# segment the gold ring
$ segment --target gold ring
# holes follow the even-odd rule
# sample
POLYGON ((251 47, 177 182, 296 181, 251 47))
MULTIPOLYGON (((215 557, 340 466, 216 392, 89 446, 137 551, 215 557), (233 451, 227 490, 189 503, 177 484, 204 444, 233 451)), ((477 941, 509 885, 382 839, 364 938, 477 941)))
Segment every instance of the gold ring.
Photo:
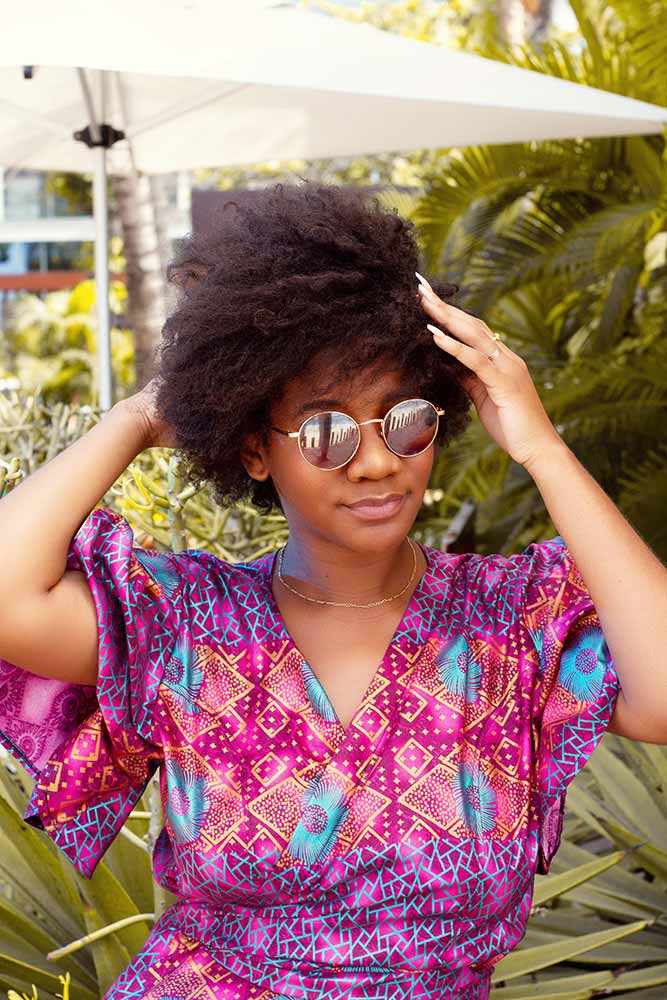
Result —
POLYGON ((491 355, 487 356, 489 360, 493 360, 496 356, 500 354, 501 352, 499 348, 497 348, 491 355))

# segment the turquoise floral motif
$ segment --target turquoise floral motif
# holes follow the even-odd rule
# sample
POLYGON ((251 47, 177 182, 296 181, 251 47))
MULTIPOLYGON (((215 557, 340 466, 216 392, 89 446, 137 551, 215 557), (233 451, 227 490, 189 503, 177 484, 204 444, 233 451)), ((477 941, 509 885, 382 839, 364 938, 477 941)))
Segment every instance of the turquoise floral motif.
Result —
POLYGON ((601 628, 587 625, 563 651, 559 669, 559 681, 577 700, 591 702, 599 698, 603 689, 606 666, 610 659, 610 654, 601 628))
POLYGON ((540 628, 532 628, 527 625, 526 630, 532 640, 539 655, 540 670, 543 666, 541 652, 542 654, 542 646, 544 642, 544 627, 540 625, 540 628))
POLYGON ((203 776, 199 777, 189 772, 185 772, 178 763, 172 760, 166 760, 168 795, 166 812, 177 842, 190 842, 197 839, 210 809, 211 803, 206 791, 207 778, 203 776))
POLYGON ((478 696, 481 677, 481 666, 474 657, 469 645, 463 635, 458 635, 454 639, 446 641, 438 653, 435 661, 439 671, 440 679, 450 692, 460 697, 464 697, 467 703, 476 701, 478 696))
POLYGON ((183 634, 179 638, 165 667, 163 678, 164 685, 169 687, 186 713, 193 715, 201 711, 201 707, 196 703, 204 678, 203 672, 196 664, 196 652, 187 635, 183 634))
POLYGON ((171 567, 168 553, 157 553, 135 548, 133 553, 144 568, 156 581, 162 588, 167 597, 171 598, 179 586, 180 577, 171 567))
POLYGON ((288 851, 295 857, 308 864, 312 864, 325 858, 336 841, 338 831, 348 812, 344 793, 340 787, 332 781, 318 775, 310 784, 303 798, 302 817, 288 844, 288 851))
POLYGON ((462 764, 454 779, 452 786, 456 802, 457 814, 471 832, 477 836, 487 833, 495 827, 496 823, 497 803, 496 794, 485 775, 475 764, 462 764))
POLYGON ((302 662, 302 674, 304 679, 306 694, 309 702, 315 711, 328 722, 338 722, 336 714, 325 692, 309 664, 305 661, 302 662))

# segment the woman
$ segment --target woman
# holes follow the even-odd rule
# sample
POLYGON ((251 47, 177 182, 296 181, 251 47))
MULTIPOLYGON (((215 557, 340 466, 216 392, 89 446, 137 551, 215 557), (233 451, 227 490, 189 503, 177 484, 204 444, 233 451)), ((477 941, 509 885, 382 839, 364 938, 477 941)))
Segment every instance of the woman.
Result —
POLYGON ((657 683, 653 643, 667 639, 667 573, 562 441, 538 398, 525 363, 479 320, 448 303, 421 276, 412 225, 349 192, 306 184, 268 189, 253 206, 221 218, 206 236, 189 239, 170 272, 182 295, 164 330, 158 377, 147 389, 118 404, 86 435, 0 501, 4 564, 0 646, 5 678, 4 743, 37 778, 26 818, 51 837, 88 878, 159 766, 166 821, 153 853, 156 878, 180 899, 158 919, 143 948, 107 993, 107 998, 387 998, 485 999, 493 966, 523 938, 536 875, 546 872, 559 843, 566 789, 608 728, 640 740, 667 741, 667 696, 657 683), (488 434, 532 475, 561 534, 510 557, 440 552, 409 540, 438 448, 465 429, 471 399, 488 434), (265 510, 279 504, 290 525, 284 549, 248 564, 230 565, 201 550, 159 554, 134 547, 131 526, 116 512, 92 508, 143 447, 179 447, 192 479, 210 482, 220 503, 248 496, 265 510))

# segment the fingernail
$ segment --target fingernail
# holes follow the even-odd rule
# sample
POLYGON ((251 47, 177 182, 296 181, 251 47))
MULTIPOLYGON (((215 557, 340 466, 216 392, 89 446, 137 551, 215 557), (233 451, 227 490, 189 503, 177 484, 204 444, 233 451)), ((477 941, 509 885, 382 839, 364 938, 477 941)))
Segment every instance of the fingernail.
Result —
POLYGON ((427 328, 435 335, 446 336, 444 332, 435 326, 431 324, 426 324, 427 328))
POLYGON ((428 282, 420 273, 415 271, 415 274, 422 286, 432 292, 433 290, 428 282))

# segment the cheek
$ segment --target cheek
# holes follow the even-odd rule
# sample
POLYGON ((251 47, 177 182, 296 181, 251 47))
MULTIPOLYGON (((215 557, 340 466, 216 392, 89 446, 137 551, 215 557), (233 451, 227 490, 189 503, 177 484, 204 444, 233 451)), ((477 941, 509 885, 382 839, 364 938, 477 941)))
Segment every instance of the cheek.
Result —
POLYGON ((424 453, 409 460, 411 463, 411 477, 416 486, 418 483, 422 489, 426 489, 434 464, 434 449, 430 448, 424 453))
POLYGON ((308 508, 321 497, 329 485, 327 476, 332 477, 332 473, 324 473, 311 467, 302 457, 296 442, 292 440, 272 450, 270 461, 270 469, 274 484, 279 494, 291 505, 298 508, 308 508))

